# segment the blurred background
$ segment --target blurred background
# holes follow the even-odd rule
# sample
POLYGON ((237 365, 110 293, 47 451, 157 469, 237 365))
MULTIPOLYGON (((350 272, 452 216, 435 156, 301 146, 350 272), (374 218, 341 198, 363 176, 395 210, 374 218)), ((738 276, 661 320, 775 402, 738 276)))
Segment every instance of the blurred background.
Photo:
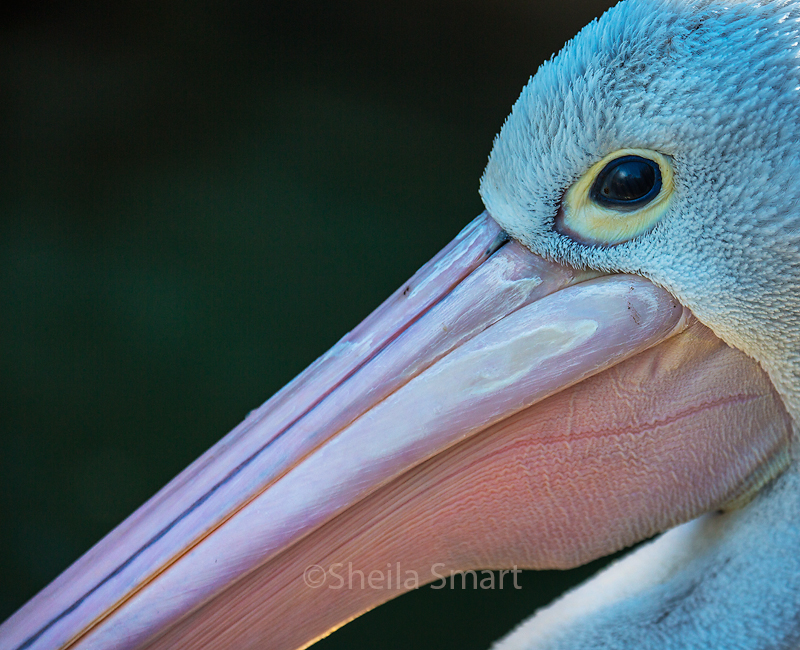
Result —
MULTIPOLYGON (((610 3, 599 0, 472 2, 453 0, 372 0, 270 2, 257 0, 112 3, 90 1, 66 3, 33 2, 3 10, 0 40, 0 401, 0 621, 6 618, 171 478, 355 325, 481 211, 478 182, 494 136, 522 87, 537 67, 610 3)), ((318 645, 321 650, 353 647, 484 648, 531 612, 597 569, 597 563, 571 572, 525 572, 521 591, 418 590, 355 620, 318 645)))

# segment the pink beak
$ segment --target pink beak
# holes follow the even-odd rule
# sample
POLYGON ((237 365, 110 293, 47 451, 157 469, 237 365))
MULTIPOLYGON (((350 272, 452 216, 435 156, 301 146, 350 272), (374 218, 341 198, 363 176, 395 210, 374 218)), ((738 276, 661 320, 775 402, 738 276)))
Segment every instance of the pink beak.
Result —
POLYGON ((402 592, 460 570, 571 567, 602 556, 748 494, 766 478, 764 468, 786 451, 791 422, 768 379, 755 363, 718 340, 666 292, 640 277, 580 272, 543 260, 507 238, 485 212, 350 334, 166 486, 0 627, 0 649, 89 648, 302 648, 357 615, 402 592))

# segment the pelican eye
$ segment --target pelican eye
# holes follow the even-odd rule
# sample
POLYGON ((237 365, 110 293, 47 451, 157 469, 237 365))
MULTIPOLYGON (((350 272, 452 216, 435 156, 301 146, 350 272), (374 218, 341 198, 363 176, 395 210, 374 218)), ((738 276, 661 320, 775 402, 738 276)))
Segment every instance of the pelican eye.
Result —
POLYGON ((576 182, 566 192, 555 225, 557 231, 583 244, 599 246, 619 244, 648 231, 658 222, 669 207, 674 189, 671 158, 653 150, 639 149, 623 149, 608 155, 596 163, 576 182))
POLYGON ((632 155, 618 158, 607 164, 596 178, 591 190, 591 198, 597 203, 617 210, 628 211, 634 210, 646 204, 659 193, 661 186, 661 174, 658 164, 649 159, 632 155))

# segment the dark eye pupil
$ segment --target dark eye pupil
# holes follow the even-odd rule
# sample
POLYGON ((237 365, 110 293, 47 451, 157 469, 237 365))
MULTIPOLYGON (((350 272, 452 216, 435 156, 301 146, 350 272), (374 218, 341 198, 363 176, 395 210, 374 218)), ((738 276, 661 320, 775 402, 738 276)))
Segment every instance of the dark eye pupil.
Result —
POLYGON ((657 196, 661 189, 661 174, 658 164, 654 161, 637 156, 624 156, 609 162, 597 177, 591 191, 592 199, 598 203, 619 210, 634 210, 647 203, 657 196))

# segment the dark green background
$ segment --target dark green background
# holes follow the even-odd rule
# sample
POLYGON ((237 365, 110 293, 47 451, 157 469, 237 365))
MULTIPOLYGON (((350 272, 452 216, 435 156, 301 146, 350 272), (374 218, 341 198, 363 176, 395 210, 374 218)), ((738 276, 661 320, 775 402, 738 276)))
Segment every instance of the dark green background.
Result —
MULTIPOLYGON (((0 385, 2 424, 0 455, 0 621, 8 616, 154 492, 363 318, 482 209, 476 187, 494 136, 530 73, 607 5, 606 1, 408 2, 134 2, 32 3, 4 13, 0 39, 0 133, 3 163, 0 184, 0 385)), ((562 573, 527 572, 520 592, 420 589, 353 622, 320 644, 320 648, 484 647, 528 614, 597 567, 562 573)))

